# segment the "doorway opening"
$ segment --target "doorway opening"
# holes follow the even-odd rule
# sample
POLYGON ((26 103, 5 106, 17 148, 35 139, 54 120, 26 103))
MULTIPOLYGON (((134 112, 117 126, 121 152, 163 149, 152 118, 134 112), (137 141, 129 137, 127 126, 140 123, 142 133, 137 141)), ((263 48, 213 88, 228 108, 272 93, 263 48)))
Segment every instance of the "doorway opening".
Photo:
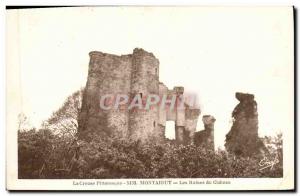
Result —
POLYGON ((165 137, 168 139, 173 140, 176 138, 175 131, 175 122, 173 121, 166 121, 165 133, 165 137))

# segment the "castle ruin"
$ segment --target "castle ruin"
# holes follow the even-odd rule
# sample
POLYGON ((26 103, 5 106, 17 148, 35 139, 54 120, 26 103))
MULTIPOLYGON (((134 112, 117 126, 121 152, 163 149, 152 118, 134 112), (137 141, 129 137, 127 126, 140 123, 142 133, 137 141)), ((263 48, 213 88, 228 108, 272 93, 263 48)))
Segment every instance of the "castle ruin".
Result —
POLYGON ((159 81, 159 60, 152 54, 141 49, 135 48, 132 54, 118 56, 95 51, 89 53, 90 57, 88 76, 85 90, 83 95, 82 108, 79 117, 79 125, 78 132, 79 138, 88 140, 90 135, 104 133, 110 135, 117 135, 123 137, 127 137, 144 142, 163 142, 165 139, 165 129, 167 121, 175 121, 175 126, 176 144, 192 143, 196 129, 197 121, 200 114, 200 109, 190 107, 187 103, 182 110, 176 107, 172 110, 162 109, 156 104, 149 110, 126 110, 118 108, 113 108, 109 110, 101 110, 99 106, 99 96, 107 94, 124 94, 132 98, 136 95, 140 95, 141 98, 151 95, 157 95, 161 97, 165 95, 169 96, 174 95, 179 98, 184 92, 184 87, 175 87, 170 90, 164 84, 159 81))

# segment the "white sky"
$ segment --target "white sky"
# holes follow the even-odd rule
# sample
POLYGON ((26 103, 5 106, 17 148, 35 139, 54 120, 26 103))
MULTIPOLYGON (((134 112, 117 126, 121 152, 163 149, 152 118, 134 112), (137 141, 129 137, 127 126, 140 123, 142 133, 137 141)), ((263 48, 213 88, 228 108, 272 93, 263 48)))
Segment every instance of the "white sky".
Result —
MULTIPOLYGON (((99 8, 89 8, 27 9, 18 12, 19 21, 15 22, 19 31, 19 53, 20 75, 22 91, 22 109, 35 126, 39 126, 42 120, 47 119, 63 102, 68 95, 84 86, 86 82, 89 59, 88 52, 95 50, 116 54, 130 54, 136 46, 154 54, 160 60, 160 81, 164 83, 170 88, 174 86, 184 86, 187 92, 195 93, 199 96, 202 108, 202 114, 210 114, 216 117, 215 130, 215 140, 217 146, 222 146, 226 135, 230 128, 231 112, 238 102, 234 96, 236 91, 251 93, 255 94, 259 112, 259 135, 272 135, 280 131, 293 131, 293 33, 292 8, 282 7, 261 8, 221 7, 163 7, 99 8)), ((198 124, 198 131, 203 128, 201 115, 198 124)), ((8 14, 16 14, 18 11, 8 11, 8 14)))

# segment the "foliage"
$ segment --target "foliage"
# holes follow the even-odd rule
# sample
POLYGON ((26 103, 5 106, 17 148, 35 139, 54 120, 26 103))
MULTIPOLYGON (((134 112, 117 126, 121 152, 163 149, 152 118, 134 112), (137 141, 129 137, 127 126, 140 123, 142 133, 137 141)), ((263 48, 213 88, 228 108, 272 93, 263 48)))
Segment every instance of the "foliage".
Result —
POLYGON ((51 130, 52 132, 64 137, 71 137, 72 139, 76 135, 78 127, 78 116, 81 109, 82 97, 82 95, 84 90, 83 88, 75 92, 66 99, 64 103, 58 110, 53 113, 49 119, 44 122, 43 123, 43 128, 51 130))
POLYGON ((18 130, 22 132, 22 131, 26 131, 32 129, 33 129, 33 128, 28 117, 23 113, 20 113, 18 116, 18 130))
MULTIPOLYGON (((126 139, 94 136, 92 141, 88 142, 67 138, 52 134, 49 130, 33 130, 26 132, 19 132, 19 178, 85 178, 89 179, 118 178, 195 178, 218 177, 282 177, 282 161, 266 168, 268 162, 273 161, 280 156, 274 146, 270 147, 273 151, 268 154, 250 157, 237 157, 230 154, 223 150, 213 151, 191 145, 176 145, 169 142, 164 144, 143 144, 138 141, 135 141, 126 139)), ((275 138, 274 141, 280 141, 280 138, 275 138)))
POLYGON ((50 130, 44 129, 38 130, 32 129, 32 130, 25 132, 18 131, 18 163, 19 167, 18 172, 19 178, 56 178, 60 177, 61 173, 65 171, 71 158, 68 156, 72 156, 72 152, 68 150, 72 144, 71 140, 53 134, 50 130))

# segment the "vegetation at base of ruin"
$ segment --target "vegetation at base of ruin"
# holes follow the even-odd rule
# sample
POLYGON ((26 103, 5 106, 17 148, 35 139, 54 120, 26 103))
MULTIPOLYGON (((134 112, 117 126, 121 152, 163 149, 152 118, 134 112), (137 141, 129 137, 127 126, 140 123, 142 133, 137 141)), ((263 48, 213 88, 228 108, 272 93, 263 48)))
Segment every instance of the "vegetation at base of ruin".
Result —
POLYGON ((32 127, 28 118, 23 114, 19 115, 18 146, 18 174, 20 179, 80 179, 87 178, 91 179, 116 178, 188 178, 229 177, 282 177, 283 173, 282 152, 282 134, 275 137, 264 137, 263 141, 269 152, 264 155, 258 155, 249 157, 235 156, 223 150, 212 151, 200 146, 188 145, 177 145, 170 140, 164 144, 142 144, 138 142, 122 138, 103 137, 95 135, 90 135, 91 141, 87 142, 78 140, 76 134, 78 125, 77 120, 81 105, 81 101, 83 88, 68 97, 62 107, 52 114, 50 118, 44 122, 42 128, 38 130, 32 127))
POLYGON ((91 142, 78 141, 75 137, 64 137, 54 134, 49 130, 32 130, 28 131, 19 131, 18 136, 19 178, 26 179, 44 178, 47 179, 69 179, 74 178, 78 179, 133 178, 188 178, 231 177, 282 177, 282 140, 280 135, 275 138, 268 137, 264 140, 269 143, 268 147, 270 154, 250 157, 236 157, 223 150, 219 150, 215 152, 199 147, 192 145, 177 145, 169 143, 163 144, 144 144, 134 141, 118 138, 94 136, 91 142), (272 166, 268 165, 268 161, 280 160, 272 166), (264 169, 264 166, 270 166, 264 169))

